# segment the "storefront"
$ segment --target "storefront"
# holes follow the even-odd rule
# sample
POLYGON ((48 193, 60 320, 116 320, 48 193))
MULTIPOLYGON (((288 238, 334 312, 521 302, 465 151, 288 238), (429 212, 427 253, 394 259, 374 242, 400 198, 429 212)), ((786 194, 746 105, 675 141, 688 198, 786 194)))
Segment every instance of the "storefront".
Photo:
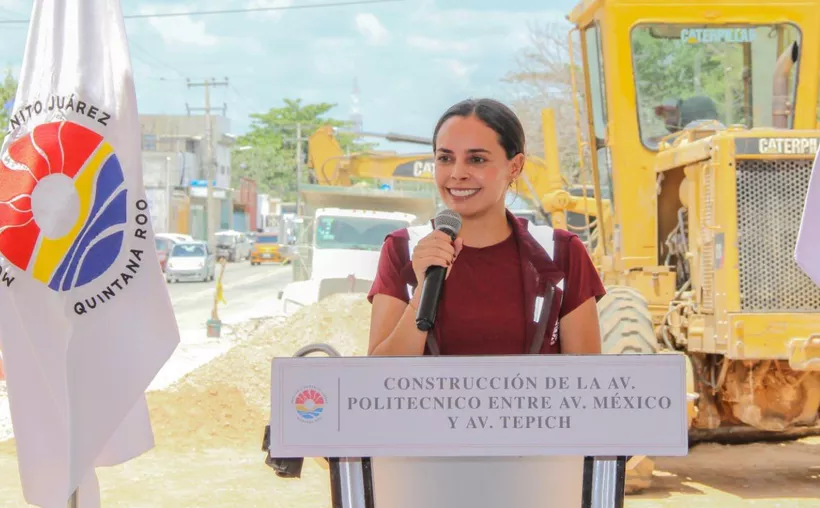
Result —
MULTIPOLYGON (((190 230, 189 234, 197 240, 207 241, 207 202, 208 204, 207 194, 208 190, 206 181, 193 181, 189 187, 190 207, 190 230)), ((217 231, 231 228, 231 190, 223 188, 214 187, 212 191, 214 202, 214 212, 218 218, 215 224, 215 231, 217 231)))

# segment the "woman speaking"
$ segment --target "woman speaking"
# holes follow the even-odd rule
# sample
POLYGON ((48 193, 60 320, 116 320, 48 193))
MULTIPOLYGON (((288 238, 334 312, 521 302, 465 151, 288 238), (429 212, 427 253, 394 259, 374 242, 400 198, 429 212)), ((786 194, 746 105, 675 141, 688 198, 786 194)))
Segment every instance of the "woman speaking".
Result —
POLYGON ((554 260, 530 232, 525 220, 515 217, 505 206, 506 193, 521 174, 525 161, 525 135, 520 121, 508 107, 494 100, 464 100, 449 108, 438 122, 434 130, 435 182, 445 206, 461 216, 462 226, 454 242, 445 232, 434 230, 418 241, 411 252, 408 230, 402 229, 388 235, 382 248, 377 275, 368 297, 372 307, 368 354, 374 356, 408 356, 430 354, 427 332, 417 329, 416 316, 426 271, 431 266, 447 267, 447 274, 434 328, 434 345, 442 355, 512 355, 533 352, 543 354, 599 354, 601 347, 596 303, 606 292, 582 241, 569 231, 555 230, 552 237, 554 260), (555 292, 546 327, 536 327, 539 316, 537 303, 550 288, 555 292), (537 330, 544 330, 544 337, 536 337, 537 330), (544 344, 534 351, 531 344, 544 344), (415 288, 411 296, 408 287, 415 288))
MULTIPOLYGON (((525 160, 525 138, 522 126, 512 110, 495 100, 466 100, 449 108, 434 129, 435 181, 445 206, 461 216, 461 226, 454 240, 442 231, 415 226, 396 231, 385 239, 375 280, 368 297, 372 304, 369 349, 370 356, 464 355, 599 354, 601 349, 596 301, 606 292, 580 238, 566 231, 535 227, 506 210, 505 195, 521 174, 525 160), (445 267, 446 275, 431 334, 418 328, 416 318, 427 270, 430 266, 445 267)), ((373 471, 375 506, 398 508, 470 506, 474 508, 528 507, 573 508, 580 506, 583 481, 583 457, 552 457, 373 457, 373 471)))

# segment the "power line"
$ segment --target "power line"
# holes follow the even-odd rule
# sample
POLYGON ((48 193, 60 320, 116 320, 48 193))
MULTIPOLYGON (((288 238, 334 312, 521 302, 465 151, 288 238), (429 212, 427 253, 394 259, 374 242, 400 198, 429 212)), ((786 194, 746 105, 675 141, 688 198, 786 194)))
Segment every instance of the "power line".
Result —
POLYGON ((204 109, 206 126, 205 132, 206 140, 206 171, 205 178, 207 178, 207 205, 206 222, 207 242, 211 249, 215 249, 215 237, 213 236, 216 230, 216 208, 213 188, 216 175, 214 156, 214 146, 213 127, 211 115, 210 88, 214 86, 226 86, 230 85, 227 78, 222 82, 217 82, 214 80, 205 80, 202 82, 189 82, 188 87, 194 87, 203 86, 205 94, 205 108, 191 108, 186 105, 189 113, 194 109, 204 109))
MULTIPOLYGON (((353 0, 355 1, 324 3, 301 5, 263 7, 251 8, 241 8, 221 10, 205 11, 193 11, 165 13, 124 15, 123 19, 137 19, 208 15, 233 14, 256 12, 263 12, 287 10, 295 10, 334 7, 384 3, 401 2, 406 0, 353 0)), ((29 23, 30 19, 0 19, 0 24, 18 24, 29 23)))

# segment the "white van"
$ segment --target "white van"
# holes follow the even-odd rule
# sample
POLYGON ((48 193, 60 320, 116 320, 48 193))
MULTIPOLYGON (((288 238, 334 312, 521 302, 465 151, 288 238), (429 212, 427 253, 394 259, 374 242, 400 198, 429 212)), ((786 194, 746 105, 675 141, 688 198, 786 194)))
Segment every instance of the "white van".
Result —
POLYGON ((221 231, 215 234, 216 255, 217 259, 224 258, 231 262, 246 260, 250 259, 252 248, 251 243, 245 233, 228 229, 227 231, 221 231))

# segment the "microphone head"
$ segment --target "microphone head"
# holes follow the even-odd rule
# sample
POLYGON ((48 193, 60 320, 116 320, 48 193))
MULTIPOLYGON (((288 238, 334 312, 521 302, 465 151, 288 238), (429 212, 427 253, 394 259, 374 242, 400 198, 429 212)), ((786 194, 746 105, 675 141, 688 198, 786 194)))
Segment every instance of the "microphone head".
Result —
POLYGON ((443 209, 435 216, 434 221, 435 229, 444 231, 454 238, 459 232, 462 225, 462 220, 460 215, 456 212, 449 209, 443 209))

